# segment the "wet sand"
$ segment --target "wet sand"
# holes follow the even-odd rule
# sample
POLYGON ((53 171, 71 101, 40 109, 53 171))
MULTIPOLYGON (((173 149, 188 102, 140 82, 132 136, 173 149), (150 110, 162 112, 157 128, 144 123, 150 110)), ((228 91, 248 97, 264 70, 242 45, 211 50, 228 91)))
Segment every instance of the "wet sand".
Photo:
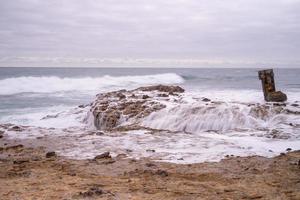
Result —
POLYGON ((155 162, 145 159, 138 160, 125 158, 124 154, 112 158, 108 156, 96 159, 74 160, 48 153, 45 147, 29 147, 21 142, 12 141, 1 137, 0 158, 0 195, 2 200, 9 199, 122 199, 178 199, 182 200, 205 199, 292 199, 296 200, 300 199, 300 151, 291 152, 272 158, 268 158, 256 156, 248 157, 229 157, 218 162, 180 165, 176 164, 155 162))

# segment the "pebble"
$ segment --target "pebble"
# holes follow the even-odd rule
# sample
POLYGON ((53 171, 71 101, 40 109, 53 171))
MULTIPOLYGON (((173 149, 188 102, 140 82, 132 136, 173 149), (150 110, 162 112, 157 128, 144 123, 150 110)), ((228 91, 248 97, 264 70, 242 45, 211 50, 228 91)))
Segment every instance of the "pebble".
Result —
POLYGON ((105 152, 101 154, 94 157, 95 161, 97 159, 106 159, 111 158, 110 152, 105 152))
POLYGON ((50 158, 56 156, 56 153, 53 151, 49 152, 46 153, 46 158, 50 158))

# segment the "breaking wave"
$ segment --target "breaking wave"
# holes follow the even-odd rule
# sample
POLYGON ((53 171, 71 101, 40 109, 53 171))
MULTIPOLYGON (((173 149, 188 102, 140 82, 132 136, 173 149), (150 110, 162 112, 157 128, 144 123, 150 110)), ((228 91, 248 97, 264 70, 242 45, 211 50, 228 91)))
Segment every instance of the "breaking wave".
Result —
POLYGON ((120 76, 118 77, 106 75, 105 76, 93 78, 89 77, 77 78, 62 78, 54 76, 46 77, 48 76, 40 77, 23 77, 9 78, 0 80, 0 95, 9 95, 21 93, 49 93, 65 91, 95 91, 99 92, 109 90, 116 88, 131 88, 140 86, 144 85, 161 84, 179 84, 184 82, 184 79, 180 76, 174 73, 167 73, 163 74, 150 75, 134 76, 120 76))
POLYGON ((292 124, 298 126, 300 119, 299 115, 286 114, 285 112, 278 107, 255 106, 251 106, 240 104, 227 104, 211 106, 195 104, 189 104, 187 105, 182 105, 164 109, 158 112, 153 113, 142 122, 144 126, 157 129, 162 129, 176 131, 183 131, 193 133, 199 133, 205 131, 209 131, 226 132, 232 130, 256 130, 280 128, 292 128, 292 124))

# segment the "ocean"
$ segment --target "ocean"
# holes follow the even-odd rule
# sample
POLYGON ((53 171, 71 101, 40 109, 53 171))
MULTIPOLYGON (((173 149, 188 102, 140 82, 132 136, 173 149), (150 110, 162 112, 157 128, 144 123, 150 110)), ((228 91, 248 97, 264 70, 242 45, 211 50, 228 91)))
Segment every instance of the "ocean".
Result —
MULTIPOLYGON (((151 68, 0 68, 0 124, 13 124, 33 127, 59 129, 80 128, 93 128, 91 124, 85 121, 89 108, 78 111, 78 105, 87 105, 95 99, 96 94, 111 91, 123 89, 134 89, 138 87, 158 84, 179 85, 186 90, 185 98, 206 98, 226 104, 209 110, 202 110, 197 113, 189 114, 191 108, 195 108, 195 103, 175 109, 166 109, 161 113, 157 113, 144 120, 143 125, 150 127, 182 132, 169 142, 169 148, 162 147, 163 143, 171 137, 161 136, 162 141, 156 140, 148 145, 156 146, 163 152, 157 159, 181 162, 183 157, 186 162, 212 161, 220 159, 226 154, 233 153, 239 155, 273 155, 280 152, 289 147, 300 148, 300 115, 296 113, 300 107, 290 108, 295 110, 295 114, 277 114, 270 110, 268 117, 256 119, 250 115, 249 104, 265 105, 261 85, 258 77, 258 69, 205 69, 167 68, 163 69, 151 68), (288 137, 276 138, 270 138, 270 134, 275 130, 288 137), (182 133, 189 132, 193 136, 182 133), (202 153, 207 151, 207 155, 202 153)), ((300 103, 300 69, 274 69, 276 89, 285 92, 288 97, 287 106, 300 103)), ((136 137, 149 142, 149 136, 141 137, 140 133, 135 132, 126 138, 118 140, 110 140, 110 144, 106 146, 100 145, 102 149, 111 149, 115 142, 124 149, 130 144, 134 149, 141 149, 136 154, 132 153, 132 157, 150 156, 141 153, 145 147, 133 142, 136 137)), ((80 154, 83 158, 92 156, 98 152, 94 150, 94 145, 92 151, 86 143, 85 153, 78 150, 79 146, 76 151, 61 150, 62 154, 72 157, 76 157, 80 154)))

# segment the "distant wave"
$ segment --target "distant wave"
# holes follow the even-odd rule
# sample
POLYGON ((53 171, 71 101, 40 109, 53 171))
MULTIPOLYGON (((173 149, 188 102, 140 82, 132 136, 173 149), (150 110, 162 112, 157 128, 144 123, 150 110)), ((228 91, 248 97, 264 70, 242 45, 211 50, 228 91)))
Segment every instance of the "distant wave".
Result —
POLYGON ((106 75, 101 77, 97 77, 71 78, 62 78, 54 76, 50 76, 34 77, 30 76, 26 77, 9 78, 0 80, 0 95, 9 95, 21 93, 48 93, 64 91, 97 91, 106 90, 110 88, 125 88, 136 87, 144 85, 161 84, 179 84, 184 82, 184 78, 174 73, 166 73, 164 74, 149 75, 135 76, 120 76, 118 77, 106 75))

